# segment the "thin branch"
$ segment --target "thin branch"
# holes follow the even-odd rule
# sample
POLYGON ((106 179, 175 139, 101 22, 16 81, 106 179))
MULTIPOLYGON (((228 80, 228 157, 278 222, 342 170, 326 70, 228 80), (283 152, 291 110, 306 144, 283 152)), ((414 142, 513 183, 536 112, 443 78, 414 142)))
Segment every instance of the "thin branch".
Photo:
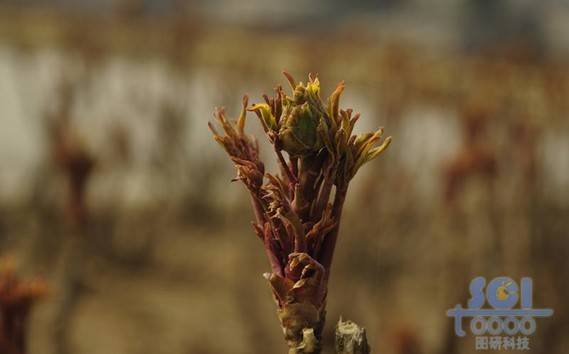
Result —
POLYGON ((288 179, 290 184, 295 185, 299 182, 298 181, 296 177, 291 171, 291 169, 286 162, 286 161, 283 156, 281 150, 277 149, 277 144, 274 145, 275 152, 278 158, 281 168, 286 175, 288 179))
POLYGON ((324 236, 324 240, 317 260, 322 264, 327 271, 325 276, 327 283, 329 278, 330 274, 332 260, 339 231, 341 216, 347 192, 347 187, 340 189, 336 189, 336 193, 334 198, 334 202, 332 212, 332 217, 337 223, 333 229, 328 234, 324 236))

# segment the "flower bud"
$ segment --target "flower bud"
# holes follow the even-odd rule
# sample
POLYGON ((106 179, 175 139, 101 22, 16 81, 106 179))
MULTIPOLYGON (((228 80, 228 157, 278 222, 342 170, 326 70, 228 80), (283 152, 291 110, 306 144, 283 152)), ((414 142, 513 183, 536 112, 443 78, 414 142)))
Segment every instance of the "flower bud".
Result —
POLYGON ((285 112, 284 117, 278 135, 283 149, 292 156, 297 156, 314 152, 320 148, 321 144, 318 135, 318 127, 320 123, 320 114, 311 107, 307 101, 300 105, 291 104, 285 112))

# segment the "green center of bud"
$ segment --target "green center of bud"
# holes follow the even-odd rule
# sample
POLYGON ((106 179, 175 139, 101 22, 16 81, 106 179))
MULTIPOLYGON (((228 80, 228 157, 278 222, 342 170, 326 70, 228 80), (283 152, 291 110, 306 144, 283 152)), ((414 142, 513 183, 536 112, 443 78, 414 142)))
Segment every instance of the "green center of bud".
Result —
POLYGON ((283 149, 292 156, 298 156, 315 152, 319 150, 321 146, 320 140, 318 136, 318 127, 322 118, 315 104, 320 102, 319 94, 320 87, 317 79, 304 85, 301 82, 294 90, 292 99, 287 100, 284 107, 282 120, 278 134, 283 149))
POLYGON ((317 131, 320 118, 319 114, 313 111, 307 102, 299 106, 293 105, 290 106, 279 131, 278 135, 282 144, 282 148, 288 153, 293 156, 303 155, 318 150, 320 146, 317 131))

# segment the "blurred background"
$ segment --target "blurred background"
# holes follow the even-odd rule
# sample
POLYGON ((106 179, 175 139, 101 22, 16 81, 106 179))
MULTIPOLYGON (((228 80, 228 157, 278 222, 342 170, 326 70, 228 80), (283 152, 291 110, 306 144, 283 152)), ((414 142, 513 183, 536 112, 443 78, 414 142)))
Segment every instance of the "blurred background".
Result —
MULTIPOLYGON (((283 68, 302 81, 309 72, 318 73, 326 97, 341 79, 348 85, 341 105, 361 112, 360 131, 383 127, 394 140, 387 153, 365 166, 353 182, 346 204, 328 298, 327 342, 332 340, 334 323, 342 316, 365 326, 375 354, 475 353, 473 337, 457 339, 445 311, 468 300, 468 284, 474 276, 534 277, 534 306, 554 308, 554 317, 537 320, 537 332, 530 341, 531 353, 565 353, 569 345, 569 263, 569 5, 564 1, 448 0, 264 1, 96 0, 0 0, 0 258, 25 279, 40 277, 49 289, 29 314, 26 340, 29 354, 284 353, 285 347, 270 291, 261 274, 270 268, 249 221, 253 218, 244 186, 230 182, 236 171, 205 127, 215 106, 226 106, 229 116, 236 117, 245 92, 257 103, 278 84, 284 85, 283 68)), ((263 139, 258 122, 251 116, 248 130, 263 139)), ((265 161, 274 160, 269 151, 263 152, 265 161)))

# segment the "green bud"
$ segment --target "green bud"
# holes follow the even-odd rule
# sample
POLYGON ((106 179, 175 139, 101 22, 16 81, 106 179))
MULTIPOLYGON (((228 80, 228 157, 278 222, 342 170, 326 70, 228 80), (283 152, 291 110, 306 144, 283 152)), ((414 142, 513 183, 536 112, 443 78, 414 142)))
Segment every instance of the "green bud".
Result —
POLYGON ((320 114, 312 109, 309 104, 306 102, 301 105, 293 105, 289 106, 281 126, 278 134, 283 150, 293 156, 297 156, 317 151, 321 145, 318 136, 318 128, 320 121, 320 114))

